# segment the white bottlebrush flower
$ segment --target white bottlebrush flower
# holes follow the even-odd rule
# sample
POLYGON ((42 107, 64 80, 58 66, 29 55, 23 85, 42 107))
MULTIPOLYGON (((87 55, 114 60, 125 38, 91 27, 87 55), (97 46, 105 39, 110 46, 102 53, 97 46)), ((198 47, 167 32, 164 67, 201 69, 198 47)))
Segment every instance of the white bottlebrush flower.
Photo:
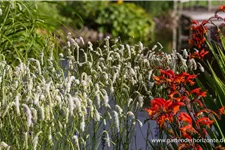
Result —
POLYGON ((139 95, 138 98, 139 107, 142 108, 144 103, 144 101, 143 96, 139 95))
POLYGON ((72 138, 77 148, 77 150, 80 150, 78 136, 76 135, 75 134, 72 138))
POLYGON ((103 140, 106 142, 108 148, 109 146, 110 148, 110 138, 108 133, 105 129, 103 132, 104 138, 103 140))
POLYGON ((37 60, 35 61, 38 68, 37 67, 39 75, 43 74, 42 73, 41 66, 39 60, 37 60))
POLYGON ((98 121, 99 123, 101 115, 100 114, 96 108, 95 107, 94 116, 95 121, 98 121))
POLYGON ((46 120, 51 120, 51 110, 50 105, 47 105, 45 108, 45 114, 46 120))
POLYGON ((162 50, 163 48, 162 44, 159 42, 156 43, 160 46, 160 49, 158 50, 162 50))
POLYGON ((100 106, 100 100, 101 102, 100 97, 100 91, 96 91, 95 93, 96 103, 97 108, 101 107, 100 106))
POLYGON ((45 90, 48 96, 49 99, 50 97, 50 90, 52 82, 51 80, 49 83, 45 84, 45 90))
POLYGON ((113 74, 113 78, 112 82, 115 83, 117 78, 118 78, 119 74, 118 70, 113 74))
POLYGON ((33 117, 31 118, 35 121, 33 122, 37 122, 37 118, 38 120, 37 115, 37 110, 35 108, 31 107, 30 110, 31 108, 32 115, 33 117))
POLYGON ((85 43, 82 37, 79 37, 80 40, 83 45, 85 45, 85 43))
POLYGON ((0 148, 6 148, 10 147, 8 144, 3 141, 0 143, 0 148))
POLYGON ((138 118, 137 121, 141 128, 142 126, 143 128, 143 124, 138 118))
POLYGON ((69 105, 70 115, 73 115, 74 107, 75 109, 74 101, 73 97, 69 94, 68 103, 69 105))
POLYGON ((191 58, 193 59, 189 59, 188 65, 191 70, 193 69, 194 70, 198 69, 197 68, 197 64, 195 60, 196 59, 191 58))
POLYGON ((123 110, 119 105, 115 105, 115 109, 119 114, 121 117, 123 110))
POLYGON ((181 62, 183 67, 184 67, 185 70, 188 68, 186 62, 187 60, 183 58, 183 56, 181 54, 177 53, 177 55, 181 62))
POLYGON ((133 113, 134 112, 128 111, 127 114, 128 117, 130 117, 130 119, 134 119, 135 117, 133 113))
POLYGON ((127 106, 130 107, 130 104, 134 101, 132 100, 134 99, 130 98, 129 97, 127 106))
POLYGON ((199 68, 201 72, 204 72, 204 68, 198 61, 199 68))
POLYGON ((39 104, 40 93, 35 93, 34 96, 34 104, 38 106, 39 104))
POLYGON ((46 98, 45 97, 42 93, 40 96, 40 100, 42 101, 46 98))
POLYGON ((29 105, 23 104, 22 105, 24 108, 24 110, 27 116, 27 127, 29 128, 32 124, 32 113, 29 107, 27 106, 29 105))
POLYGON ((83 113, 82 116, 82 120, 80 124, 80 128, 83 133, 85 130, 85 118, 83 113))
POLYGON ((38 140, 39 136, 42 132, 43 131, 39 131, 35 136, 32 142, 33 144, 34 150, 36 150, 38 145, 38 140))
POLYGON ((64 56, 63 53, 59 53, 59 56, 61 59, 65 57, 64 56))
POLYGON ((41 115, 39 116, 41 116, 41 120, 45 120, 45 111, 43 106, 39 106, 39 110, 41 115))
POLYGON ((79 97, 74 97, 73 99, 75 106, 79 113, 83 112, 81 110, 82 105, 81 107, 81 101, 79 97))
POLYGON ((31 95, 32 92, 33 86, 33 78, 31 78, 33 77, 29 78, 28 87, 28 91, 31 95))
POLYGON ((2 9, 0 7, 0 16, 2 16, 2 9))
POLYGON ((144 48, 143 49, 143 45, 140 41, 139 43, 139 53, 141 53, 142 52, 144 48))
POLYGON ((121 131, 120 130, 119 125, 119 120, 118 113, 115 111, 113 111, 113 115, 115 123, 116 131, 117 132, 121 131))
POLYGON ((75 77, 73 76, 69 76, 71 77, 67 78, 68 81, 66 86, 68 94, 70 92, 72 83, 75 79, 75 77))
POLYGON ((62 99, 60 95, 56 95, 56 97, 55 98, 59 105, 61 105, 62 101, 62 99))
POLYGON ((102 91, 103 97, 103 102, 105 106, 108 105, 109 99, 109 97, 106 90, 104 89, 100 90, 102 91))
POLYGON ((69 119, 69 117, 70 111, 68 107, 67 106, 64 110, 65 118, 66 119, 66 123, 68 123, 69 119))
POLYGON ((20 101, 19 103, 21 95, 22 94, 18 93, 15 98, 15 102, 16 112, 19 116, 20 114, 20 107, 19 109, 20 105, 20 101))
POLYGON ((53 143, 52 130, 50 126, 49 129, 48 139, 51 145, 55 144, 53 143))
POLYGON ((183 52, 183 56, 186 60, 188 57, 188 53, 186 49, 184 49, 183 52))

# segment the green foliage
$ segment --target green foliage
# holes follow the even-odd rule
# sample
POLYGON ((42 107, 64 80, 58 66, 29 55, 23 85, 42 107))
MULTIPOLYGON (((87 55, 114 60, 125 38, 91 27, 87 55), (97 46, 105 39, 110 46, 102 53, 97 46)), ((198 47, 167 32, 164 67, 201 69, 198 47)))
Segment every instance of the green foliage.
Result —
POLYGON ((8 62, 15 63, 17 57, 21 58, 22 61, 25 61, 28 57, 32 57, 37 58, 42 50, 47 54, 50 49, 54 48, 54 44, 55 42, 51 35, 48 31, 49 27, 45 22, 40 15, 34 2, 20 2, 11 1, 7 2, 0 2, 0 7, 2 11, 2 14, 0 18, 0 53, 5 55, 8 62))
POLYGON ((168 10, 173 9, 173 2, 171 1, 135 1, 132 3, 134 3, 140 6, 146 10, 151 16, 157 16, 163 14, 161 13, 166 13, 168 10))
MULTIPOLYGON (((206 90, 209 90, 210 97, 209 95, 205 101, 207 107, 217 110, 222 107, 225 103, 224 99, 225 95, 225 54, 224 56, 225 41, 224 36, 220 33, 221 43, 220 45, 218 42, 212 41, 207 41, 207 45, 212 56, 212 60, 209 60, 212 62, 207 61, 205 65, 207 68, 204 73, 205 79, 204 81, 200 79, 197 84, 203 88, 206 88, 206 84, 208 85, 206 90)), ((225 132, 224 128, 220 128, 225 125, 224 120, 224 115, 221 120, 216 120, 216 124, 215 128, 218 129, 223 139, 225 138, 224 134, 225 132)))
POLYGON ((110 32, 115 36, 121 36, 122 38, 126 38, 133 37, 136 39, 143 40, 141 41, 149 40, 151 37, 151 29, 153 25, 153 23, 146 12, 142 9, 141 8, 136 6, 135 4, 127 3, 120 5, 114 3, 109 5, 105 9, 101 10, 97 19, 96 18, 96 22, 100 25, 99 30, 102 32, 110 32))
POLYGON ((62 15, 70 18, 74 20, 75 24, 78 26, 82 26, 87 23, 90 23, 91 26, 94 22, 94 20, 93 20, 96 16, 96 12, 100 9, 108 5, 109 1, 109 0, 71 0, 58 0, 57 3, 60 4, 60 5, 59 9, 62 15))

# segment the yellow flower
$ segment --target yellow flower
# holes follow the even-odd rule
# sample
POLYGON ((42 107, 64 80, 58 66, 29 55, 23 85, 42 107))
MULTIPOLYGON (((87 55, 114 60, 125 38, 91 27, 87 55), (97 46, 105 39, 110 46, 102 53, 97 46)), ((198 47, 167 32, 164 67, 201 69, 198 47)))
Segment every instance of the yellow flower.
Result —
POLYGON ((118 4, 122 4, 123 2, 123 0, 118 0, 117 2, 118 4))

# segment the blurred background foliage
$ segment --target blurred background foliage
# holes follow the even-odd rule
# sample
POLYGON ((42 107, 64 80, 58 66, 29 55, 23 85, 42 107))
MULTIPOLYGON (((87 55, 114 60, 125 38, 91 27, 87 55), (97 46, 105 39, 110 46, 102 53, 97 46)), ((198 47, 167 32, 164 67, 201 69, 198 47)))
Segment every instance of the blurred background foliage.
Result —
POLYGON ((152 17, 154 17, 162 15, 166 15, 169 10, 173 9, 173 1, 133 1, 133 3, 139 6, 140 6, 145 9, 148 14, 152 17))
POLYGON ((150 17, 142 8, 130 3, 127 3, 122 5, 114 4, 109 5, 103 9, 99 11, 99 14, 95 22, 99 25, 98 29, 99 31, 104 33, 106 32, 110 33, 114 36, 121 36, 121 38, 126 39, 133 37, 138 40, 143 41, 147 41, 151 39, 153 34, 154 24, 151 18, 150 17))
MULTIPOLYGON (((73 19, 73 24, 70 24, 73 28, 80 29, 80 31, 75 33, 78 35, 82 35, 86 40, 94 39, 91 41, 101 40, 101 37, 108 35, 111 35, 115 37, 120 36, 123 41, 127 41, 131 42, 138 41, 143 41, 144 43, 153 42, 154 40, 154 34, 158 35, 154 30, 154 22, 153 18, 163 14, 167 14, 167 18, 169 13, 165 13, 172 9, 173 0, 163 0, 159 1, 153 0, 97 0, 93 1, 85 0, 69 0, 63 1, 59 0, 57 1, 59 8, 60 14, 65 17, 73 19), (96 31, 91 36, 97 35, 93 38, 85 37, 85 34, 82 34, 82 30, 87 29, 96 31)), ((156 36, 156 40, 159 40, 156 36)))

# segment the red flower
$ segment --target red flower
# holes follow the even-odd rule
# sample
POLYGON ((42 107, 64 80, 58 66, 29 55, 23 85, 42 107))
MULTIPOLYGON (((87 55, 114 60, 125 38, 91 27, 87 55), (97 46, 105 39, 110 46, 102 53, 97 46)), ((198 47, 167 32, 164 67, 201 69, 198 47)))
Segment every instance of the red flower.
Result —
POLYGON ((198 125, 205 125, 209 127, 210 129, 210 125, 215 121, 209 119, 208 117, 203 117, 199 119, 196 121, 197 126, 198 125))
POLYGON ((193 133, 197 133, 197 131, 191 126, 193 125, 187 125, 185 126, 180 128, 180 130, 182 134, 183 137, 190 139, 191 139, 193 138, 189 135, 193 133))
POLYGON ((209 53, 209 51, 204 51, 206 50, 202 49, 199 54, 200 54, 200 58, 203 59, 205 55, 209 53))
POLYGON ((196 144, 196 150, 203 150, 201 146, 198 144, 196 144))
POLYGON ((156 120, 161 127, 166 119, 167 120, 172 121, 172 117, 180 110, 180 106, 184 106, 184 103, 182 102, 174 102, 171 100, 165 100, 162 98, 156 98, 150 101, 151 105, 149 109, 145 109, 148 113, 151 118, 151 119, 156 120))
POLYGON ((160 70, 161 74, 166 75, 171 78, 173 78, 175 75, 173 71, 171 70, 166 70, 168 71, 164 70, 160 69, 162 70, 160 70))
MULTIPOLYGON (((210 52, 203 50, 205 49, 201 49, 200 53, 199 51, 195 51, 194 53, 190 54, 190 58, 193 58, 204 59, 205 55, 209 53, 210 52)), ((204 38, 202 42, 206 41, 205 40, 204 38)))
POLYGON ((197 99, 196 99, 192 102, 195 103, 193 102, 199 103, 197 104, 201 107, 203 107, 203 105, 201 101, 197 99))
MULTIPOLYGON (((191 38, 192 39, 188 40, 189 44, 192 48, 192 46, 197 46, 199 49, 202 48, 203 44, 205 44, 206 39, 205 38, 206 33, 208 29, 209 28, 205 27, 205 24, 209 23, 208 22, 208 20, 204 20, 201 24, 197 21, 192 21, 193 26, 191 28, 192 31, 191 38)), ((190 56, 192 57, 196 55, 195 53, 194 55, 190 56)))
POLYGON ((190 123, 188 124, 192 125, 192 119, 189 114, 188 114, 185 112, 181 112, 179 116, 179 120, 185 122, 190 123))
POLYGON ((225 111, 225 106, 224 106, 219 109, 219 113, 220 115, 225 114, 224 109, 225 111))
POLYGON ((186 83, 187 81, 190 85, 194 85, 196 83, 192 80, 194 79, 198 76, 196 75, 189 75, 186 79, 186 83))
POLYGON ((224 11, 225 10, 225 6, 220 6, 219 9, 220 11, 224 11))
POLYGON ((199 97, 199 96, 204 97, 208 96, 207 95, 207 91, 201 92, 200 93, 201 89, 202 88, 197 88, 193 90, 189 93, 192 94, 194 94, 199 97))
POLYGON ((191 94, 195 93, 199 93, 201 89, 202 88, 197 88, 195 89, 190 92, 191 94))

